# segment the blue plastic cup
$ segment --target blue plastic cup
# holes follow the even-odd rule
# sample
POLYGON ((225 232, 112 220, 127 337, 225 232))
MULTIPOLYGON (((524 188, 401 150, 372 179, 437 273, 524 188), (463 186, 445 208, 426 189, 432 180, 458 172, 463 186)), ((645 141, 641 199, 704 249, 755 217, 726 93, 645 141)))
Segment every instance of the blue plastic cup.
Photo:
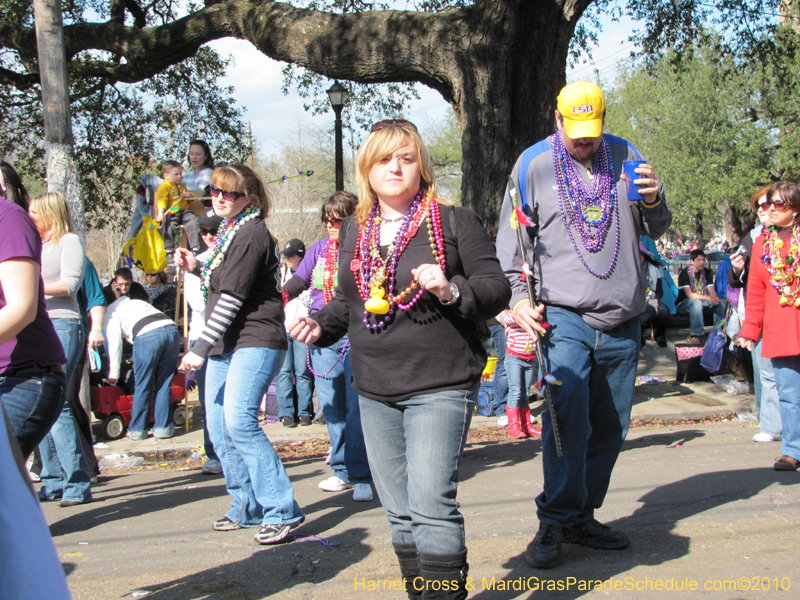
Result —
POLYGON ((635 161, 623 161, 623 171, 627 178, 626 184, 627 186, 627 195, 629 201, 636 201, 643 200, 644 198, 639 191, 638 187, 633 182, 638 179, 643 179, 643 176, 635 172, 635 170, 644 164, 648 164, 644 161, 639 160, 635 161))

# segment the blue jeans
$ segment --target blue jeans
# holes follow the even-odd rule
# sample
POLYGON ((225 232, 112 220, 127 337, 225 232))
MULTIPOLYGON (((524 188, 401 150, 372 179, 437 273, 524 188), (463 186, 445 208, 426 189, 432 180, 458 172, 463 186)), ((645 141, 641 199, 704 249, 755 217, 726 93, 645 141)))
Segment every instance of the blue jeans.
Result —
POLYGON ((509 381, 507 375, 507 370, 505 361, 506 357, 506 344, 505 329, 503 325, 493 325, 490 327, 497 357, 494 378, 494 389, 495 393, 494 410, 494 415, 504 415, 506 406, 508 401, 509 387, 509 381))
POLYGON ((309 346, 313 368, 317 375, 316 382, 321 408, 326 421, 331 443, 330 465, 335 476, 346 482, 357 483, 370 483, 371 478, 361 421, 358 395, 352 387, 352 372, 349 346, 339 361, 342 349, 349 340, 346 336, 328 348, 320 348, 313 345, 309 346))
POLYGON ((262 348, 244 348, 230 353, 209 357, 206 375, 206 407, 209 432, 225 476, 227 491, 233 498, 230 510, 225 514, 228 518, 244 527, 257 527, 263 525, 291 524, 302 519, 304 515, 294 498, 293 487, 280 459, 259 424, 258 414, 262 399, 280 366, 281 350, 262 348))
POLYGON ((171 437, 174 433, 174 424, 170 393, 171 383, 177 367, 177 362, 180 350, 180 337, 175 325, 167 325, 137 335, 134 340, 133 349, 133 363, 135 386, 129 431, 133 433, 146 432, 148 428, 151 392, 155 389, 154 428, 154 437, 171 437))
POLYGON ((276 378, 276 392, 279 409, 278 418, 286 417, 295 418, 295 414, 293 398, 293 388, 297 390, 297 417, 302 416, 314 417, 312 396, 314 380, 307 363, 307 354, 308 346, 295 340, 291 335, 287 333, 288 350, 286 351, 282 366, 276 378))
POLYGON ((536 359, 530 360, 523 360, 509 353, 506 356, 506 371, 508 379, 508 407, 514 410, 521 408, 527 408, 529 405, 529 398, 531 386, 533 385, 537 369, 537 363, 536 359))
POLYGON ((762 341, 759 340, 752 353, 752 359, 754 370, 754 387, 756 406, 759 415, 760 431, 772 435, 781 435, 782 429, 781 412, 778 392, 775 381, 775 375, 771 360, 762 356, 762 341))
POLYGON ((713 309, 714 319, 714 326, 725 317, 725 304, 722 300, 716 307, 709 300, 692 299, 686 298, 677 305, 676 310, 678 314, 684 313, 689 315, 690 325, 690 332, 692 336, 702 336, 704 332, 703 308, 709 308, 713 309))
POLYGON ((438 555, 459 553, 465 549, 464 520, 456 500, 459 479, 458 471, 479 389, 477 385, 467 390, 453 390, 417 396, 398 403, 383 403, 360 396, 361 412, 370 464, 376 489, 389 521, 393 544, 415 543, 419 552, 438 555))
POLYGON ((800 357, 796 356, 790 357, 779 357, 771 359, 774 370, 776 384, 780 401, 780 406, 782 425, 782 454, 800 461, 800 357))
POLYGON ((601 506, 607 491, 612 471, 628 429, 641 339, 639 319, 635 317, 606 332, 591 328, 577 313, 559 307, 547 306, 546 319, 551 326, 543 348, 545 367, 562 385, 550 385, 564 456, 557 458, 553 434, 550 410, 542 413, 544 490, 536 499, 539 521, 562 526, 572 526, 592 519, 594 510, 601 506))
POLYGON ((195 373, 195 380, 197 383, 198 398, 203 414, 204 448, 208 460, 219 460, 210 437, 208 426, 208 419, 205 404, 205 384, 208 361, 204 361, 203 365, 195 373))
POLYGON ((19 372, 10 377, 0 376, 0 399, 8 415, 12 431, 18 442, 24 459, 29 456, 49 432, 65 404, 66 395, 66 381, 63 373, 44 373, 39 369, 34 367, 29 370, 19 372))
MULTIPOLYGON (((61 412, 50 430, 39 445, 42 462, 40 477, 43 485, 39 492, 40 499, 60 499, 83 502, 91 500, 90 479, 88 465, 80 439, 77 426, 68 403, 64 395, 61 412)), ((52 319, 54 327, 63 347, 67 360, 65 374, 67 383, 75 373, 75 367, 81 355, 85 341, 83 326, 78 318, 52 319)))

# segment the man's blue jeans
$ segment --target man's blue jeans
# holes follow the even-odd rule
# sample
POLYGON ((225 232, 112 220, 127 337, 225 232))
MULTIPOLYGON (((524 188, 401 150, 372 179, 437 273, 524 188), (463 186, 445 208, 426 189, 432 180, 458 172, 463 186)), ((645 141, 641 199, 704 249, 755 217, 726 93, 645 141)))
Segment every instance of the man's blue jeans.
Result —
POLYGON ((330 465, 336 477, 346 482, 357 483, 368 483, 372 480, 365 447, 359 406, 358 395, 352 387, 352 372, 349 346, 339 360, 341 352, 348 340, 346 336, 335 344, 325 349, 310 345, 312 363, 316 378, 317 391, 322 411, 326 421, 331 443, 330 465))
POLYGON ((529 402, 530 390, 535 378, 537 367, 537 363, 536 359, 530 360, 523 360, 512 354, 508 353, 505 358, 506 372, 508 380, 508 407, 514 410, 529 407, 529 402))
POLYGON ((752 359, 754 370, 754 390, 757 410, 759 414, 760 431, 775 436, 782 434, 782 423, 779 397, 775 379, 775 375, 771 359, 762 356, 762 341, 759 340, 752 353, 752 359))
POLYGON ((796 356, 790 357, 779 357, 771 359, 774 370, 776 384, 780 400, 780 405, 782 425, 782 454, 800 461, 800 357, 796 356))
POLYGON ((209 357, 206 375, 206 407, 209 432, 225 476, 227 491, 234 498, 226 515, 230 520, 244 527, 257 527, 263 525, 291 524, 302 519, 304 515, 294 498, 293 487, 280 459, 260 426, 258 414, 262 399, 280 366, 282 350, 262 348, 244 348, 230 353, 209 357))
POLYGON ((12 431, 18 441, 23 457, 27 458, 41 442, 52 427, 66 401, 66 381, 63 373, 43 373, 40 368, 33 367, 29 370, 21 371, 9 377, 0 376, 0 399, 8 415, 12 431))
POLYGON ((509 385, 505 360, 506 358, 506 344, 505 329, 503 325, 493 325, 490 327, 497 357, 493 383, 494 383, 495 398, 494 403, 494 414, 498 416, 505 415, 505 409, 508 401, 509 385))
POLYGON ((286 351, 282 366, 276 378, 276 392, 279 409, 278 418, 289 417, 293 419, 300 416, 314 417, 312 396, 314 380, 307 363, 307 356, 308 346, 294 339, 291 335, 287 333, 288 350, 286 351), (297 415, 295 415, 293 397, 293 387, 297 392, 297 415))
POLYGON ((151 391, 155 390, 154 427, 153 432, 155 437, 164 438, 172 437, 174 433, 174 424, 170 393, 171 383, 177 368, 177 362, 180 350, 180 337, 175 325, 167 325, 137 335, 134 340, 133 349, 133 362, 135 386, 129 431, 133 433, 146 432, 148 428, 151 391))
POLYGON ((591 328, 576 312, 548 305, 545 318, 551 326, 543 347, 545 369, 563 384, 550 386, 563 450, 563 457, 557 457, 553 434, 550 410, 542 414, 544 490, 536 499, 539 521, 562 526, 572 526, 592 519, 594 511, 601 506, 607 491, 612 471, 628 430, 641 340, 639 318, 635 317, 606 332, 591 328))
POLYGON ((415 543, 419 553, 440 555, 460 553, 465 549, 464 520, 456 500, 459 479, 458 471, 478 394, 479 384, 469 390, 453 390, 417 396, 398 403, 384 403, 363 397, 359 397, 366 444, 376 489, 389 520, 393 544, 415 543))
POLYGON ((690 325, 690 334, 697 337, 702 336, 704 332, 703 308, 709 308, 713 309, 714 319, 714 325, 720 322, 725 316, 725 304, 722 300, 716 307, 709 300, 692 299, 686 298, 677 305, 676 312, 680 314, 683 313, 689 315, 690 325))
MULTIPOLYGON (((50 430, 39 445, 42 461, 41 480, 43 484, 39 492, 40 499, 60 499, 83 502, 91 500, 90 477, 88 466, 78 432, 77 425, 64 395, 61 412, 50 430)), ((66 382, 73 375, 85 342, 84 330, 79 318, 57 318, 52 320, 54 327, 63 347, 67 360, 65 368, 66 382)))

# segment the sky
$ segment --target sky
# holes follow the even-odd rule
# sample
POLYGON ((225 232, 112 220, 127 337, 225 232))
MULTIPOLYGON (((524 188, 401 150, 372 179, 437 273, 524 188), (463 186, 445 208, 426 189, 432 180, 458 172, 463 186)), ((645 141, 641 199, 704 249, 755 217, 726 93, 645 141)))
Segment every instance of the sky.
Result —
MULTIPOLYGON (((303 109, 303 99, 294 93, 284 96, 281 91, 282 78, 281 70, 284 65, 267 57, 246 41, 228 38, 208 44, 223 56, 232 56, 235 64, 229 67, 227 77, 219 83, 235 87, 234 96, 240 106, 246 108, 245 119, 251 122, 253 136, 263 151, 270 154, 278 150, 282 141, 288 137, 298 119, 325 127, 332 127, 334 113, 314 117, 303 109)), ((617 23, 606 20, 599 38, 599 45, 593 52, 594 63, 578 66, 567 73, 568 81, 586 79, 595 80, 595 67, 604 79, 612 78, 615 62, 628 55, 633 46, 627 41, 633 22, 625 20, 617 23)), ((404 115, 411 121, 419 124, 440 119, 445 115, 448 105, 438 93, 422 84, 417 84, 421 99, 412 101, 410 110, 404 115)))

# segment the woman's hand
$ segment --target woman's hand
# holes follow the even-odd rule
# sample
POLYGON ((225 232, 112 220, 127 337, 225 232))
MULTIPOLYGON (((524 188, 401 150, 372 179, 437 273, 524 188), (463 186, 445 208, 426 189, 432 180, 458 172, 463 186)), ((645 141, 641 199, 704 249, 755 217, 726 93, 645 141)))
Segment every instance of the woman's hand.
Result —
POLYGON ((191 371, 195 371, 201 368, 205 360, 199 356, 192 352, 188 352, 183 358, 179 367, 177 368, 181 371, 186 372, 191 371))
POLYGON ((420 287, 430 292, 435 295, 441 300, 448 303, 452 298, 451 282, 447 279, 439 266, 435 264, 424 264, 412 270, 412 274, 419 283, 420 287))
POLYGON ((537 333, 545 334, 547 330, 539 324, 545 320, 543 315, 545 307, 542 303, 534 308, 531 306, 529 301, 520 301, 514 308, 512 312, 517 323, 522 328, 535 339, 537 333))
POLYGON ((180 268, 187 272, 193 272, 197 265, 197 261, 192 253, 187 248, 176 248, 174 254, 174 264, 180 268))
POLYGON ((93 349, 103 345, 104 341, 104 337, 101 331, 92 329, 89 334, 87 339, 88 347, 93 349))
POLYGON ((754 346, 756 342, 753 340, 739 336, 736 340, 736 345, 747 350, 752 352, 754 346))
POLYGON ((289 324, 289 332, 293 338, 302 343, 309 345, 315 343, 321 336, 322 331, 318 323, 309 317, 301 317, 289 324))

